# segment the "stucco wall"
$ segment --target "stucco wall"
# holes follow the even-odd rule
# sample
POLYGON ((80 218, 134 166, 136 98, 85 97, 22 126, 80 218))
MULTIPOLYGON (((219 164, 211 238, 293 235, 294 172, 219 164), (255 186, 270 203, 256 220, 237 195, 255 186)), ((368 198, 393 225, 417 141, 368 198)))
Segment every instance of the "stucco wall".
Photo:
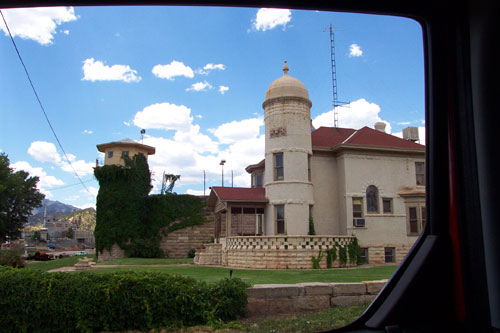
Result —
POLYGON ((340 230, 340 219, 338 199, 339 184, 337 174, 337 161, 331 154, 319 153, 315 153, 312 157, 312 181, 314 185, 314 205, 312 210, 315 229, 317 234, 346 234, 340 230))
POLYGON ((139 152, 143 153, 147 160, 148 154, 146 150, 137 149, 136 147, 120 146, 114 146, 116 147, 112 147, 105 149, 105 165, 110 165, 115 164, 120 165, 124 165, 124 161, 121 157, 122 153, 122 151, 128 151, 129 153, 129 157, 131 158, 136 155, 140 153, 139 152), (109 151, 113 151, 113 156, 112 158, 108 158, 108 153, 109 151))
POLYGON ((422 155, 409 156, 380 154, 364 152, 362 153, 344 153, 343 157, 345 173, 345 197, 341 198, 346 214, 344 221, 347 234, 354 233, 358 238, 362 247, 373 245, 392 244, 392 246, 409 245, 414 243, 416 236, 407 236, 406 210, 405 199, 399 193, 408 188, 416 188, 415 161, 425 161, 422 155), (352 225, 352 197, 363 197, 363 216, 366 222, 366 228, 357 228, 352 225), (367 213, 366 188, 371 185, 377 186, 378 192, 378 213, 367 213), (383 213, 382 198, 391 198, 393 203, 393 213, 383 213))

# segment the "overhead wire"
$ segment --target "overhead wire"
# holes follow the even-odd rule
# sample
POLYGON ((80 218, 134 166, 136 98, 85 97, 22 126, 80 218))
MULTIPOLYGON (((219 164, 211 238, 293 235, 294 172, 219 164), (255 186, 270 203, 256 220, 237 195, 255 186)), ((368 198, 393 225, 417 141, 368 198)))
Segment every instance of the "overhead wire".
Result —
POLYGON ((71 168, 73 172, 79 181, 79 182, 85 189, 88 193, 92 195, 92 194, 82 180, 74 168, 65 151, 51 123, 40 99, 35 88, 28 71, 15 42, 5 18, 1 9, 0 14, 3 20, 12 42, 17 54, 20 61, 23 67, 29 82, 41 109, 50 128, 67 162, 71 168))

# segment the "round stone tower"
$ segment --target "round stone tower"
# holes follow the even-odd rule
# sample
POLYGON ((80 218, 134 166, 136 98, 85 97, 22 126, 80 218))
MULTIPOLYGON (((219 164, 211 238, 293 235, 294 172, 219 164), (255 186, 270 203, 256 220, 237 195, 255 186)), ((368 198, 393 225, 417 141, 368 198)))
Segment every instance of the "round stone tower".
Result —
POLYGON ((272 82, 267 91, 263 104, 265 124, 265 170, 264 185, 269 203, 266 209, 266 235, 282 234, 293 235, 306 235, 308 231, 309 213, 310 207, 313 203, 313 188, 310 178, 310 167, 312 151, 311 138, 311 122, 310 109, 312 105, 308 92, 303 83, 287 74, 289 70, 286 60, 283 69, 284 75, 272 82))

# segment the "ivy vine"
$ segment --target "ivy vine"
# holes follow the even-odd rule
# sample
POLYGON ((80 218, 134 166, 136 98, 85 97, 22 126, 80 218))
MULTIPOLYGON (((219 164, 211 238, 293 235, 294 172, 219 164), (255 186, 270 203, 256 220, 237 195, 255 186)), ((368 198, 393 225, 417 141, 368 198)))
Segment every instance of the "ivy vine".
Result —
POLYGON ((185 227, 205 223, 204 205, 200 198, 190 195, 178 195, 174 193, 148 196, 151 186, 151 176, 145 156, 137 155, 132 158, 125 158, 125 166, 109 165, 95 168, 94 173, 100 185, 96 206, 96 220, 95 237, 97 254, 105 249, 110 250, 115 243, 126 252, 127 256, 134 257, 161 257, 165 255, 160 248, 161 236, 185 227))

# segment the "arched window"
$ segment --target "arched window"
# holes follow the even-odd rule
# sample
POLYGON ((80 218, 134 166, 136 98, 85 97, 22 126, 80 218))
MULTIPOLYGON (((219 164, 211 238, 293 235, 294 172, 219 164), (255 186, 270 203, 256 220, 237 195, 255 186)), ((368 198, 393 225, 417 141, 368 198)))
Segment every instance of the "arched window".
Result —
POLYGON ((374 185, 370 185, 367 189, 366 192, 367 208, 367 212, 378 212, 378 189, 374 185))

